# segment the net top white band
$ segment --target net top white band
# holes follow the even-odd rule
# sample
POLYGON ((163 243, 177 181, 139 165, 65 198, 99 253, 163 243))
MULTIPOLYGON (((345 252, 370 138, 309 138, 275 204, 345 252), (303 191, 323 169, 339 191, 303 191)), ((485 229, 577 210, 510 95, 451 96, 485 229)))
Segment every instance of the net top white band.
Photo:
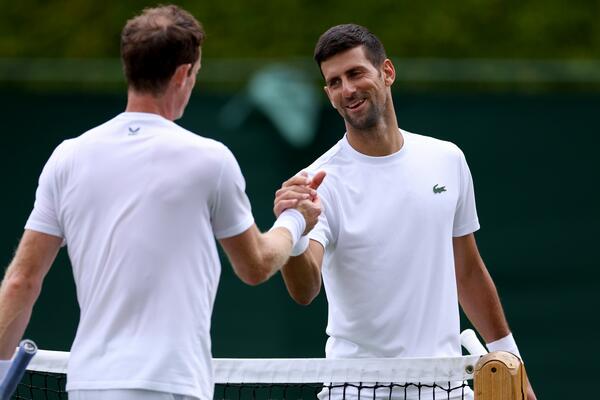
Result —
MULTIPOLYGON (((480 356, 469 356, 442 358, 394 358, 348 359, 214 359, 213 363, 215 383, 307 383, 330 382, 414 382, 451 381, 472 379, 474 368, 480 356)), ((39 350, 29 365, 28 370, 44 372, 66 373, 69 353, 65 352, 39 350)))

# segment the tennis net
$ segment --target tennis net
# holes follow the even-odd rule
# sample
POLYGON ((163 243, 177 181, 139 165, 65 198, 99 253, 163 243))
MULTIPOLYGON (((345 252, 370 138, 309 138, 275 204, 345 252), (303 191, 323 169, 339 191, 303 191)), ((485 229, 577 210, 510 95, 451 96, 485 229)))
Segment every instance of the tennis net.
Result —
MULTIPOLYGON (((472 379, 476 363, 480 355, 448 358, 356 359, 214 359, 215 399, 321 399, 420 399, 473 399, 472 393, 467 381, 472 379)), ((12 399, 68 399, 65 389, 67 364, 70 353, 40 350, 29 366, 26 374, 12 399)))

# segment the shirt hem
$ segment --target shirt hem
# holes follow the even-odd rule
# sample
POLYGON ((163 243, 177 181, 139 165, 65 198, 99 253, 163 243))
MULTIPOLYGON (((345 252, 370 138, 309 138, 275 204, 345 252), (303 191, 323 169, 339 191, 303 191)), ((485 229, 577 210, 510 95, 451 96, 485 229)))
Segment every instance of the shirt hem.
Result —
POLYGON ((209 398, 198 396, 198 393, 203 391, 197 387, 180 384, 165 383, 141 380, 133 380, 131 381, 89 381, 67 382, 66 391, 85 390, 118 390, 137 389, 155 391, 187 396, 200 400, 209 400, 209 398))
POLYGON ((453 237, 459 237, 467 235, 476 231, 480 229, 480 226, 478 220, 476 220, 471 223, 460 227, 453 230, 453 237))
POLYGON ((62 238, 64 238, 63 233, 58 230, 57 229, 45 224, 43 224, 32 222, 27 222, 24 228, 24 229, 38 232, 62 238))
POLYGON ((325 249, 327 246, 327 240, 321 235, 317 234, 313 234, 309 233, 308 236, 309 239, 312 240, 319 242, 325 249))
POLYGON ((254 217, 249 217, 242 222, 230 228, 213 233, 217 239, 222 239, 231 237, 235 236, 244 232, 254 224, 254 217))

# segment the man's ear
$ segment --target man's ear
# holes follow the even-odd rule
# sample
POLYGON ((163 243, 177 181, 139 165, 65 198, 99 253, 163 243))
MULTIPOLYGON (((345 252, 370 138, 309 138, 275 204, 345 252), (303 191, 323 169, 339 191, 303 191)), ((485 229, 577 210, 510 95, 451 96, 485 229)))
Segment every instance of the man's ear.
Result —
POLYGON ((330 102, 330 103, 334 109, 337 109, 334 103, 331 98, 329 90, 327 86, 324 86, 323 88, 330 102))
POLYGON ((384 76, 384 81, 386 85, 386 86, 390 86, 394 83, 396 74, 394 66, 391 60, 390 59, 386 59, 383 63, 382 68, 384 76))
POLYGON ((177 87, 180 87, 184 85, 187 77, 189 76, 192 66, 193 65, 189 63, 187 64, 182 64, 177 67, 173 76, 172 79, 174 83, 177 87))

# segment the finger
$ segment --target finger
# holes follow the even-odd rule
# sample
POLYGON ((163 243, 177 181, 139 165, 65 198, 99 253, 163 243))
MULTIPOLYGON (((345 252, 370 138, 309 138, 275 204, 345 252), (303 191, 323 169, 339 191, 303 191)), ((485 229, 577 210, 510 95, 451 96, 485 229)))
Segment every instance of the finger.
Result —
POLYGON ((319 170, 313 177, 310 183, 310 187, 314 189, 317 189, 320 185, 324 179, 326 175, 326 172, 322 170, 319 170))
POLYGON ((286 187, 296 185, 307 185, 311 182, 307 175, 304 171, 299 174, 292 177, 286 181, 282 184, 282 187, 286 187))
POLYGON ((305 200, 299 201, 297 206, 299 209, 302 208, 308 211, 317 215, 317 216, 321 214, 322 212, 322 208, 320 200, 317 197, 317 200, 305 200))
POLYGON ((290 192, 286 192, 275 198, 274 203, 275 204, 282 201, 290 201, 288 200, 302 201, 311 200, 311 196, 310 194, 302 193, 290 192))
POLYGON ((276 203, 273 211, 274 211, 275 216, 278 217, 284 211, 289 208, 292 208, 296 206, 298 202, 299 201, 295 199, 292 199, 288 200, 283 200, 276 203))
POLYGON ((301 186, 295 185, 293 186, 285 187, 280 189, 276 191, 276 197, 280 197, 283 196, 288 193, 304 194, 308 195, 302 198, 307 198, 311 196, 315 196, 317 192, 313 189, 307 186, 301 186))

